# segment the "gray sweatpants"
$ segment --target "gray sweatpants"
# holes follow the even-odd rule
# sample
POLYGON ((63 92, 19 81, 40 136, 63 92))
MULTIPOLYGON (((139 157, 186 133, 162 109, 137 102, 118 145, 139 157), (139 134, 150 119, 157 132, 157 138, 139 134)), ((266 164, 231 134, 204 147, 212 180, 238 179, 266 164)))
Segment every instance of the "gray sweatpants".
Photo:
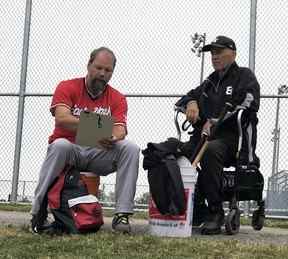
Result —
POLYGON ((112 149, 106 150, 88 147, 84 147, 74 144, 63 138, 59 138, 48 146, 47 155, 40 171, 38 184, 35 190, 31 213, 34 215, 38 213, 40 206, 49 187, 62 171, 67 164, 75 167, 81 171, 92 172, 100 176, 104 176, 116 171, 116 184, 115 188, 116 206, 115 213, 133 213, 135 190, 136 192, 136 182, 138 177, 139 161, 139 146, 128 140, 124 140, 118 141, 112 149))

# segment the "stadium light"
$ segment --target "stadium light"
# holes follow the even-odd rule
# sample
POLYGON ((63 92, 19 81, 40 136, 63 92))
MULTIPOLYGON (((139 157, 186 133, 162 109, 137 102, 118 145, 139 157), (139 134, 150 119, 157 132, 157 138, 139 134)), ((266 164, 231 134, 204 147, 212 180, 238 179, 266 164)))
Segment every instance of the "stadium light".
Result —
POLYGON ((195 35, 191 35, 191 38, 193 45, 191 49, 192 52, 196 54, 197 57, 201 57, 201 63, 200 80, 200 84, 201 84, 203 80, 204 68, 204 52, 202 52, 202 49, 205 44, 206 38, 206 33, 200 34, 196 32, 196 33, 193 34, 195 35))

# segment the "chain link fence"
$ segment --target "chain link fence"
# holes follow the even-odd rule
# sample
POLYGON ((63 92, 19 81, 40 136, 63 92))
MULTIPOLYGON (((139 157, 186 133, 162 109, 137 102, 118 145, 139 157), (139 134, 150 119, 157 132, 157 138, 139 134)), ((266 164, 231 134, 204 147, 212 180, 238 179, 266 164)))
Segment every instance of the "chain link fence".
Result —
MULTIPOLYGON (((139 144, 142 149, 146 147, 147 143, 164 141, 169 137, 177 137, 173 116, 173 106, 178 97, 199 84, 201 59, 196 57, 191 50, 192 45, 191 37, 195 32, 206 33, 208 43, 217 35, 227 35, 236 40, 237 48, 237 63, 242 66, 249 66, 249 34, 250 6, 253 0, 222 1, 206 0, 197 5, 194 1, 169 1, 141 0, 136 2, 131 0, 111 1, 86 1, 82 2, 69 0, 56 2, 27 0, 32 6, 28 62, 26 84, 26 91, 19 170, 18 200, 30 201, 33 195, 40 168, 46 153, 48 135, 52 132, 54 122, 49 113, 51 95, 59 81, 66 79, 85 75, 88 57, 92 49, 104 45, 113 49, 118 59, 116 69, 110 84, 128 96, 129 111, 128 116, 129 138, 139 144)), ((288 99, 281 96, 279 114, 280 137, 274 135, 277 106, 277 90, 280 85, 287 83, 287 67, 286 52, 287 30, 285 26, 279 26, 287 23, 288 2, 284 1, 257 1, 257 12, 255 72, 261 87, 261 107, 259 113, 259 133, 257 151, 261 161, 261 171, 265 178, 265 197, 269 195, 272 168, 272 164, 277 162, 279 172, 287 171, 288 165, 285 158, 287 154, 287 113, 285 109, 288 99), (280 143, 278 161, 273 156, 275 143, 280 143)), ((11 194, 15 152, 15 145, 18 110, 18 95, 21 78, 21 57, 25 16, 25 1, 0 2, 0 41, 1 45, 0 60, 0 75, 1 79, 0 98, 0 107, 1 117, 0 132, 2 136, 0 144, 2 152, 0 163, 2 170, 0 181, 0 200, 7 201, 11 194)), ((267 198, 269 209, 279 211, 278 201, 280 196, 284 198, 280 209, 288 212, 288 195, 281 193, 287 190, 281 187, 267 198)), ((142 168, 142 155, 141 157, 136 199, 140 204, 145 198, 148 191, 147 174, 142 168)), ((101 178, 101 189, 107 193, 107 201, 113 201, 115 174, 101 178)), ((204 55, 204 78, 212 71, 209 55, 204 55)))

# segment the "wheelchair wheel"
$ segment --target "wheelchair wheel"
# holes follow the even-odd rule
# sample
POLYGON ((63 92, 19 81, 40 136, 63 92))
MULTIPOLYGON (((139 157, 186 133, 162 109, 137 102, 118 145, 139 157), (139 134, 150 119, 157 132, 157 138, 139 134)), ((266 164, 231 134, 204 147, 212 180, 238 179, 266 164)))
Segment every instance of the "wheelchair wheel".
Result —
POLYGON ((238 233, 240 228, 240 210, 238 209, 231 209, 227 216, 226 215, 225 224, 225 229, 227 234, 229 235, 233 235, 238 233))
POLYGON ((253 229, 258 231, 262 229, 264 225, 265 215, 258 210, 256 210, 253 212, 251 226, 252 224, 253 229))

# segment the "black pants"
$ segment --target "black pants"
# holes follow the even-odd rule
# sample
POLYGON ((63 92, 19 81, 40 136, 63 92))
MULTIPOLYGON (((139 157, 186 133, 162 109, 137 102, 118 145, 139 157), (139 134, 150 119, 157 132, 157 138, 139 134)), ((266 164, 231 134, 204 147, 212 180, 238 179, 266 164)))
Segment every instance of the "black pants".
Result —
POLYGON ((238 135, 233 132, 225 131, 227 132, 222 132, 221 136, 219 136, 214 139, 208 142, 208 146, 200 162, 201 168, 201 172, 198 177, 198 182, 200 190, 204 195, 208 202, 209 210, 214 211, 218 210, 222 208, 223 196, 222 181, 222 177, 223 167, 229 166, 236 162, 236 155, 238 143, 238 135))

